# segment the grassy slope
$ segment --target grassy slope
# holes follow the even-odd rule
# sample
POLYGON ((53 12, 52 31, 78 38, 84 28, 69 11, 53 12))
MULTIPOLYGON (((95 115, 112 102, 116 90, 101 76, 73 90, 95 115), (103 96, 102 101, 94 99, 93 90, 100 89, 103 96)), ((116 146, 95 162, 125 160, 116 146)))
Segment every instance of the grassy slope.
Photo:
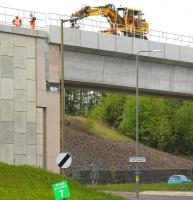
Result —
MULTIPOLYGON (((156 184, 140 184, 140 191, 193 191, 193 183, 189 184, 175 184, 173 185, 165 183, 158 183, 156 184)), ((131 192, 135 192, 136 188, 136 185, 134 184, 108 184, 106 185, 90 186, 90 188, 92 188, 98 191, 120 191, 131 192)))
POLYGON ((101 124, 101 123, 94 120, 81 117, 74 117, 74 118, 79 120, 85 124, 89 129, 90 132, 95 135, 103 138, 108 139, 119 141, 130 141, 130 139, 117 131, 110 128, 103 124, 101 124))
MULTIPOLYGON (((52 188, 52 184, 59 182, 63 180, 62 176, 46 171, 42 169, 24 166, 17 167, 5 164, 0 163, 0 200, 35 200, 33 199, 40 200, 53 200, 54 198, 52 188)), ((95 192, 94 190, 86 188, 75 182, 69 180, 69 185, 71 193, 71 200, 122 200, 122 198, 114 197, 107 195, 95 192)))

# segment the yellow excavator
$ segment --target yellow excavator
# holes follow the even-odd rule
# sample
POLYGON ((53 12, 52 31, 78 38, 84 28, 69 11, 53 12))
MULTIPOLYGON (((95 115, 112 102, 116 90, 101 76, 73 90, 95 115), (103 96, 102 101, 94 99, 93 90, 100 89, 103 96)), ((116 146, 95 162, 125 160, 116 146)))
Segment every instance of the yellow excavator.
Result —
POLYGON ((110 24, 110 28, 107 29, 102 31, 101 32, 109 34, 120 35, 124 34, 123 35, 131 37, 135 37, 140 38, 147 39, 147 35, 149 31, 149 24, 143 18, 143 14, 141 10, 133 9, 125 7, 120 7, 116 9, 114 5, 112 4, 106 4, 108 5, 95 7, 86 6, 81 9, 81 10, 77 11, 71 15, 71 27, 73 28, 77 28, 77 21, 84 18, 91 16, 101 16, 106 17, 109 24, 110 24))

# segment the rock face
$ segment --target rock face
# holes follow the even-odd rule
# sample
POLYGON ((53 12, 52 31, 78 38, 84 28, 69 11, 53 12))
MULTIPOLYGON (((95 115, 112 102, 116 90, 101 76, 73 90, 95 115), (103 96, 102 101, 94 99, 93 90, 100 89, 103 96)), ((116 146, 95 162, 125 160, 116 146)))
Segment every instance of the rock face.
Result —
MULTIPOLYGON (((71 153, 73 161, 71 167, 71 171, 82 170, 86 170, 90 169, 93 165, 99 170, 108 170, 113 168, 115 170, 128 170, 132 169, 136 166, 128 162, 128 158, 135 155, 135 141, 127 142, 122 142, 106 139, 99 137, 95 136, 89 132, 88 128, 79 120, 71 119, 66 118, 65 121, 65 151, 71 153)), ((182 158, 163 152, 154 149, 143 145, 139 143, 139 156, 146 156, 146 162, 139 165, 144 169, 193 169, 193 161, 182 158)))

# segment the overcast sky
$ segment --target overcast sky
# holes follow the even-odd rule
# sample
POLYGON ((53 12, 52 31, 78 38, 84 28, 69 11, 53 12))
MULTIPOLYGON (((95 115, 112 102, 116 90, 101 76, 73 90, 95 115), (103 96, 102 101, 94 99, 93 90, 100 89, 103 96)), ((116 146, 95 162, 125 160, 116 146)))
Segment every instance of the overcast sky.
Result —
POLYGON ((117 7, 121 6, 135 8, 143 10, 145 15, 145 19, 150 23, 150 29, 163 31, 180 34, 193 36, 193 0, 133 0, 97 0, 51 0, 33 0, 29 1, 25 0, 0 0, 0 6, 12 7, 22 9, 32 10, 36 11, 50 13, 48 12, 53 12, 61 14, 70 15, 77 10, 79 10, 83 4, 93 6, 97 6, 104 5, 109 3, 113 3, 117 7))

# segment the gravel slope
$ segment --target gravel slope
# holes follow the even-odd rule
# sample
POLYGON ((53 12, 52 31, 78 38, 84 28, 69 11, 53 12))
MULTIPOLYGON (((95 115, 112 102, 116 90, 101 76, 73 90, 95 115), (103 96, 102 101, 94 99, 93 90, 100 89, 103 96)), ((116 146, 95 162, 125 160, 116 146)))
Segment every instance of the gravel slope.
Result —
MULTIPOLYGON (((99 169, 104 169, 102 170, 113 168, 117 170, 124 170, 133 169, 134 165, 128 162, 128 157, 135 155, 135 142, 121 142, 109 140, 92 135, 85 126, 80 121, 70 118, 65 119, 65 151, 71 153, 73 161, 71 168, 71 170, 83 170, 90 169, 90 167, 93 163, 99 169)), ((193 169, 193 161, 188 160, 163 152, 145 146, 140 144, 139 147, 139 156, 146 156, 146 163, 140 165, 144 169, 193 169)))

